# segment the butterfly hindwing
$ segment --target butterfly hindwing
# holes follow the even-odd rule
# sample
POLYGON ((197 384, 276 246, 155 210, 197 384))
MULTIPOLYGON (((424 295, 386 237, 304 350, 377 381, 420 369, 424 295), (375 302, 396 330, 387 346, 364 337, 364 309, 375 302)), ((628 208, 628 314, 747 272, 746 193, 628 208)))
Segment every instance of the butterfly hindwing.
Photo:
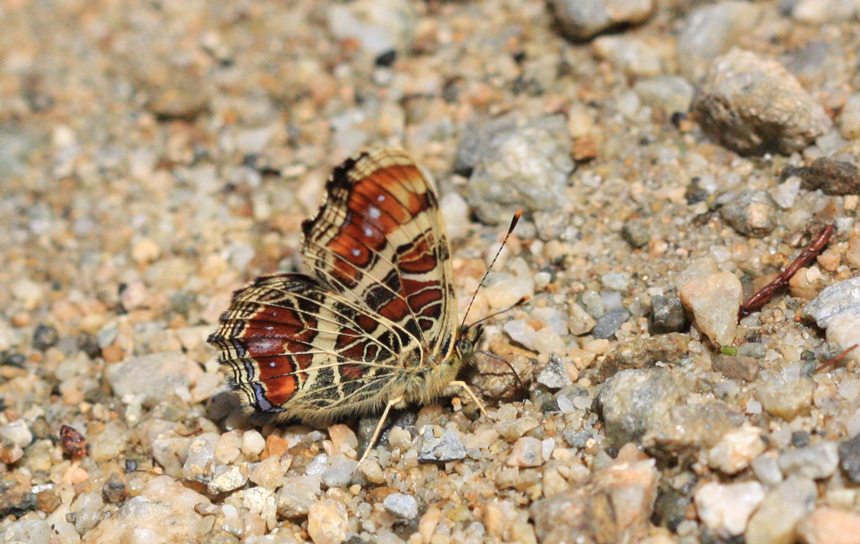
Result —
POLYGON ((385 404, 402 379, 432 357, 445 358, 451 350, 456 327, 449 250, 433 187, 404 151, 395 149, 376 149, 362 153, 337 167, 327 185, 327 199, 316 216, 304 223, 303 257, 315 276, 285 274, 263 277, 235 293, 229 309, 222 315, 219 329, 209 339, 222 350, 221 361, 232 369, 234 385, 249 405, 262 412, 280 412, 309 421, 325 422, 346 413, 361 412, 385 404))

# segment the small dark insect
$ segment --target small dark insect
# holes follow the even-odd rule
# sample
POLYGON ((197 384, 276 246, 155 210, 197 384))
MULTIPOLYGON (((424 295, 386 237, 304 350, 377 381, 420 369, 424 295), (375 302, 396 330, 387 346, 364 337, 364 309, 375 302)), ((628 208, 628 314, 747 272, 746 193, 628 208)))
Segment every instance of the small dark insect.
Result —
POLYGON ((60 438, 62 450, 73 459, 78 459, 86 456, 88 452, 88 446, 85 437, 79 432, 71 426, 63 425, 60 428, 60 438))
POLYGON ((741 305, 738 317, 743 318, 751 313, 759 310, 773 298, 778 292, 786 287, 793 276, 797 273, 799 269, 811 263, 826 247, 835 229, 835 225, 831 224, 824 228, 800 254, 773 281, 760 289, 741 305))

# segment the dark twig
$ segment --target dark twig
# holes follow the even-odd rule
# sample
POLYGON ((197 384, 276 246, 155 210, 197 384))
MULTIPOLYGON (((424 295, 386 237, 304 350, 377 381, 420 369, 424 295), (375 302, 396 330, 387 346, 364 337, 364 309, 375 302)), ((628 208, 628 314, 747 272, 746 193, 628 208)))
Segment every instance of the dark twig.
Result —
POLYGON ((853 350, 859 346, 854 344, 830 359, 826 359, 820 363, 820 365, 816 368, 816 372, 819 372, 830 367, 835 367, 839 363, 853 350))
POLYGON ((802 268, 809 264, 822 252, 829 242, 836 226, 832 224, 825 227, 800 254, 773 281, 760 289, 741 305, 738 316, 742 318, 755 311, 759 310, 773 298, 777 293, 788 285, 791 278, 802 268))

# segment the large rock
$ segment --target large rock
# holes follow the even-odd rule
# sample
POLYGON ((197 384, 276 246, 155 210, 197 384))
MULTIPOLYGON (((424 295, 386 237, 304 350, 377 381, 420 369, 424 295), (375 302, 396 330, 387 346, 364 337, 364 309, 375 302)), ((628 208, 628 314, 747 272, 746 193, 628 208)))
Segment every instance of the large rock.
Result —
POLYGON ((751 52, 735 49, 715 59, 697 91, 691 109, 696 113, 704 131, 725 146, 742 154, 762 154, 768 152, 788 154, 803 149, 830 128, 832 123, 820 104, 813 99, 784 67, 774 60, 762 58, 751 52))

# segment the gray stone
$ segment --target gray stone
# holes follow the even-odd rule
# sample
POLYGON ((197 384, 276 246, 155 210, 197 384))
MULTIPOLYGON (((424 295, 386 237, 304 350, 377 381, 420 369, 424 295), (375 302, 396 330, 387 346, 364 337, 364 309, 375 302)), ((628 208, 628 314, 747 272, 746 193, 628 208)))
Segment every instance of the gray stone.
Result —
POLYGON ((675 370, 659 368, 624 370, 619 372, 604 383, 599 391, 596 401, 597 410, 604 423, 606 435, 609 442, 619 446, 625 443, 639 440, 653 429, 661 427, 670 420, 670 412, 673 407, 684 402, 686 398, 692 391, 692 384, 686 376, 675 370))
POLYGON ((536 380, 539 383, 552 390, 560 389, 571 384, 570 376, 568 375, 564 360, 558 355, 553 352, 550 356, 549 361, 538 374, 536 380))
POLYGON ((482 221, 492 224, 505 220, 513 209, 521 207, 528 211, 551 212, 558 209, 565 200, 568 177, 574 169, 574 164, 570 156, 571 142, 564 117, 555 115, 541 118, 495 133, 478 152, 479 158, 469 180, 466 197, 482 221))
POLYGON ((562 31, 573 40, 586 40, 604 31, 623 25, 638 24, 648 19, 654 11, 656 2, 652 0, 548 0, 562 31))
POLYGON ((463 459, 466 455, 466 450, 459 433, 454 430, 446 429, 437 437, 434 431, 434 426, 427 425, 423 429, 418 455, 419 462, 444 462, 463 459))
POLYGON ((170 397, 178 387, 186 387, 188 383, 187 369, 188 361, 188 356, 180 352, 165 352, 130 358, 122 362, 108 366, 106 373, 109 382, 116 396, 120 398, 126 395, 136 395, 143 396, 147 400, 160 401, 170 397))
POLYGON ((651 238, 651 228, 649 222, 644 219, 630 219, 625 222, 622 228, 621 234, 622 238, 630 244, 634 248, 641 248, 647 245, 651 238))
POLYGON ((700 404, 684 404, 672 407, 668 414, 669 418, 656 420, 642 440, 642 444, 651 451, 674 458, 683 453, 694 453, 703 448, 710 448, 716 445, 725 434, 741 425, 744 420, 743 414, 721 401, 711 401, 700 404))
POLYGON ((679 76, 663 75, 637 81, 634 85, 633 89, 639 96, 643 103, 654 108, 658 108, 670 113, 679 112, 688 112, 694 93, 694 87, 685 79, 679 76))
POLYGON ((691 108, 695 112, 704 131, 730 149, 745 154, 762 154, 768 152, 788 154, 801 150, 830 129, 832 122, 819 103, 814 100, 785 68, 774 60, 760 58, 754 53, 734 49, 714 61, 696 93, 691 108))
POLYGON ((776 205, 768 192, 761 190, 747 190, 740 193, 731 201, 723 205, 720 211, 721 216, 739 233, 746 236, 760 238, 770 233, 776 227, 776 205))
POLYGON ((773 455, 769 453, 764 453, 752 461, 751 466, 756 477, 759 481, 769 486, 777 486, 783 479, 783 475, 779 465, 778 459, 773 455))
POLYGON ((819 444, 788 451, 782 453, 779 458, 779 465, 782 472, 788 476, 797 476, 812 479, 821 479, 828 478, 834 474, 839 462, 839 456, 836 442, 824 442, 819 444))
POLYGON ((804 307, 803 312, 804 317, 813 319, 820 328, 826 328, 835 317, 843 314, 860 315, 860 277, 855 277, 831 285, 823 290, 811 301, 804 307))
POLYGON ((814 190, 821 189, 825 194, 838 195, 860 194, 860 168, 851 162, 825 157, 819 157, 808 167, 793 169, 792 174, 799 175, 802 180, 802 187, 807 190, 814 190))
POLYGON ((517 117, 510 115, 504 116, 466 125, 462 132, 458 144, 455 158, 454 171, 459 174, 469 176, 479 162, 484 149, 495 135, 516 129, 518 122, 517 117))
POLYGON ((383 499, 383 507, 386 511, 399 518, 405 520, 414 520, 418 515, 418 505, 416 499, 411 495, 400 493, 391 493, 383 499))
POLYGON ((347 487, 352 481, 353 474, 357 465, 357 461, 345 457, 341 455, 335 455, 329 458, 329 465, 322 474, 322 480, 328 488, 341 487, 347 487))
POLYGON ((613 337, 618 329, 624 324, 631 315, 629 311, 623 308, 611 310, 598 319, 591 333, 595 338, 606 339, 613 337))
POLYGON ((850 481, 856 483, 860 483, 860 433, 850 439, 840 443, 838 448, 839 462, 842 469, 850 481))
POLYGON ((414 38, 417 17, 411 3, 407 0, 360 0, 347 4, 336 4, 326 11, 329 28, 337 40, 354 39, 358 41, 363 52, 375 57, 393 50, 402 50, 408 48, 414 38))
POLYGON ((279 515, 285 518, 294 518, 307 516, 310 506, 315 503, 322 493, 321 488, 321 478, 317 475, 306 475, 302 476, 292 476, 286 477, 283 485, 277 493, 277 510, 279 515))
POLYGON ((663 296, 657 295, 652 298, 652 310, 649 316, 649 332, 653 335, 659 335, 681 331, 688 327, 688 322, 680 298, 673 296, 663 296))
POLYGON ((761 10, 758 6, 745 1, 726 1, 709 5, 705 5, 693 10, 686 19, 678 39, 677 49, 678 61, 681 72, 690 80, 695 82, 706 73, 708 67, 714 59, 732 47, 740 37, 754 29, 760 16, 761 10))

